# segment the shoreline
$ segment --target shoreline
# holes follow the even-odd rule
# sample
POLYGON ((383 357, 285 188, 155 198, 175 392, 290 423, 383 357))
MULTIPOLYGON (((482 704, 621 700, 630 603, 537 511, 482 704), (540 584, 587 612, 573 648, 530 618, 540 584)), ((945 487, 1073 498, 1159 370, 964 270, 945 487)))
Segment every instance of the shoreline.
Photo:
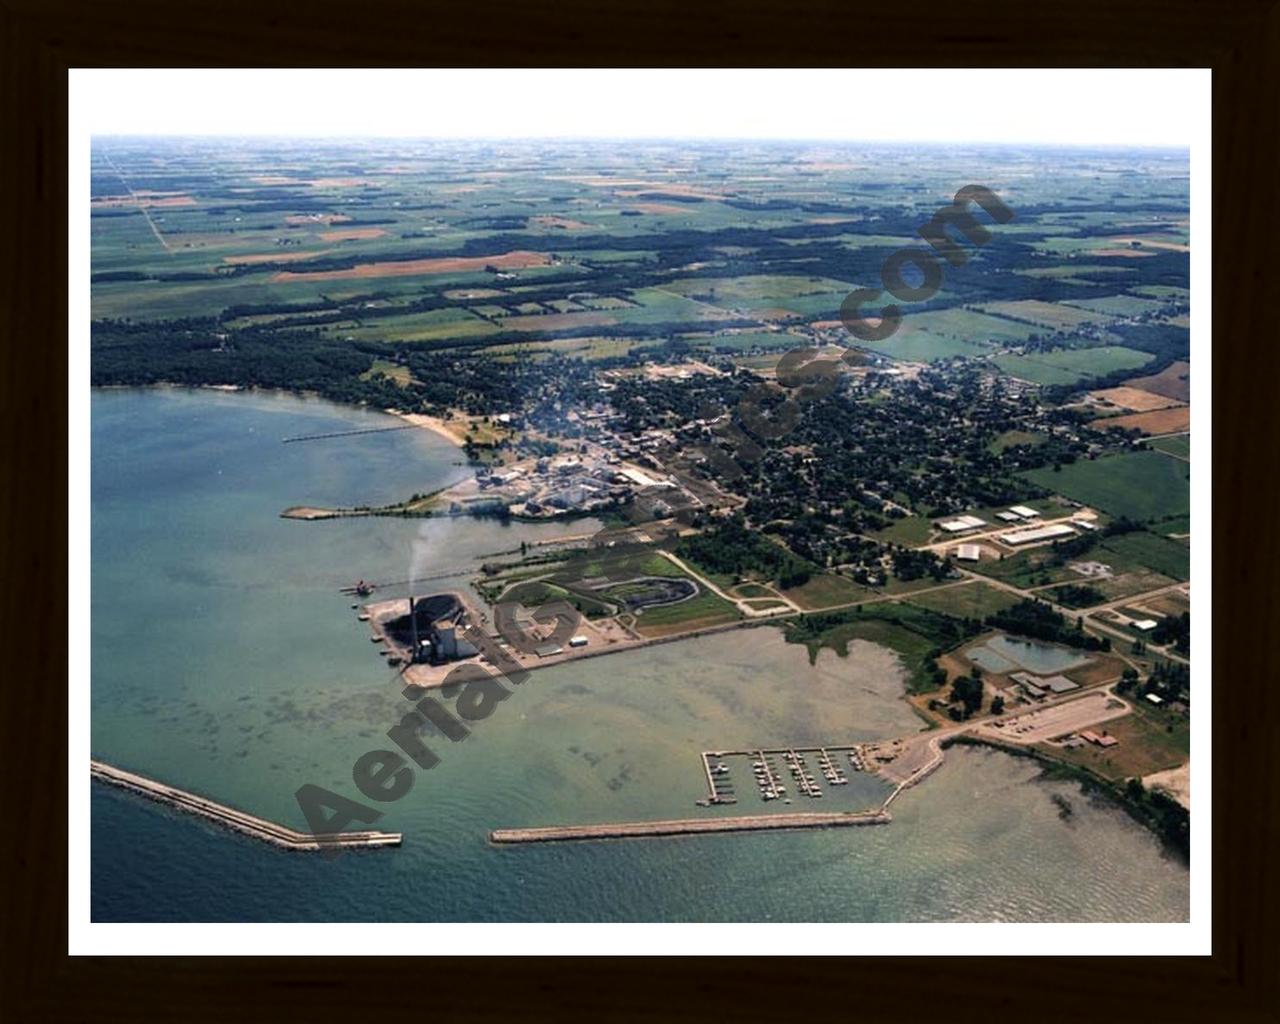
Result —
POLYGON ((1045 780, 1069 779, 1079 783, 1086 795, 1093 793, 1101 794, 1126 813, 1134 823, 1154 836, 1165 851, 1178 857, 1190 867, 1189 851, 1183 847, 1169 834, 1164 831, 1143 805, 1130 796, 1123 785, 1111 781, 1084 766, 1057 759, 1046 752, 1033 747, 1010 743, 991 736, 962 733, 945 739, 942 745, 944 750, 952 746, 984 747, 1015 757, 1028 758, 1040 764, 1045 780))
POLYGON ((418 428, 425 429, 450 442, 458 449, 465 449, 465 443, 464 436, 454 432, 461 425, 455 420, 446 420, 442 418, 425 414, 404 412, 392 409, 382 409, 385 413, 418 428))

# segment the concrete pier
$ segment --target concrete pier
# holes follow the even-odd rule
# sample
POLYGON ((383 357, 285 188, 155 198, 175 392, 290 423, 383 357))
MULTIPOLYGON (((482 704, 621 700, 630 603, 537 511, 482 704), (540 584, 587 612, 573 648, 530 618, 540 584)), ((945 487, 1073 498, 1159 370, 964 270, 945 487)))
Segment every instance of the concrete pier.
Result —
POLYGON ((506 844, 643 837, 785 829, 823 828, 881 824, 888 824, 892 819, 888 812, 878 810, 861 812, 775 814, 747 816, 532 828, 500 829, 492 831, 489 838, 496 844, 506 844))
POLYGON ((300 832, 218 803, 200 796, 115 767, 99 761, 91 760, 91 777, 141 795, 174 808, 198 815, 221 825, 288 850, 309 851, 397 846, 402 842, 402 834, 373 831, 356 831, 322 835, 300 832))

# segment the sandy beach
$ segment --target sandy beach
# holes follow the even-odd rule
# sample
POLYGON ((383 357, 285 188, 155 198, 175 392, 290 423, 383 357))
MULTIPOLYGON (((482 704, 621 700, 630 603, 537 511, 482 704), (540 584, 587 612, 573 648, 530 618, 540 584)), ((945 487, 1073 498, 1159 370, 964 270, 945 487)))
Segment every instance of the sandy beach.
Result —
POLYGON ((447 420, 437 417, 424 414, 406 413, 387 408, 387 413, 413 425, 427 429, 448 440, 460 448, 465 447, 465 436, 467 429, 467 422, 461 419, 447 420))

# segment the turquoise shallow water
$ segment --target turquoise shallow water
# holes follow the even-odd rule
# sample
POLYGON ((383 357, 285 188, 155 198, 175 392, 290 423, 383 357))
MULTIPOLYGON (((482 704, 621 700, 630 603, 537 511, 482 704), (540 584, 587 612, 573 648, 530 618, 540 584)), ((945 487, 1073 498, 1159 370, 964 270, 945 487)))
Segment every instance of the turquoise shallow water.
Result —
MULTIPOLYGON (((496 920, 1183 920, 1187 913, 1188 872, 1118 810, 1091 802, 1073 784, 1044 782, 1034 764, 989 751, 956 749, 931 780, 894 802, 894 824, 881 828, 500 848, 485 841, 493 827, 691 815, 704 788, 697 751, 741 745, 835 742, 904 734, 920 724, 899 699, 902 675, 890 651, 856 642, 845 660, 825 652, 816 665, 767 626, 537 671, 461 744, 436 740, 441 765, 418 775, 408 796, 387 805, 377 826, 404 832, 404 847, 325 859, 286 853, 119 792, 92 786, 91 915, 99 921, 496 920), (1065 794, 1076 812, 1064 821, 1050 797, 1065 794)), ((357 578, 405 580, 413 566, 441 571, 475 566, 479 557, 530 541, 592 529, 592 524, 502 526, 493 522, 366 520, 302 523, 277 518, 288 504, 380 501, 439 486, 464 472, 453 447, 426 432, 398 432, 283 446, 283 436, 390 424, 382 415, 281 396, 159 390, 98 392, 93 395, 92 744, 94 755, 297 827, 304 824, 293 794, 305 782, 355 797, 350 767, 408 707, 339 588, 357 578)), ((884 796, 878 781, 856 777, 816 806, 862 806, 884 796)), ((761 809, 746 773, 735 766, 740 811, 761 809)))

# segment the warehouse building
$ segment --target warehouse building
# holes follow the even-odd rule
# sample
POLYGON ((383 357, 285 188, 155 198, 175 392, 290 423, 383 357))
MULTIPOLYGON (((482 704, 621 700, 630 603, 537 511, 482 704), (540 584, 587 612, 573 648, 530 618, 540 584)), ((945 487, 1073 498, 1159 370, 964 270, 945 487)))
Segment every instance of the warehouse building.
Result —
POLYGON ((1051 525, 1004 533, 999 535, 1001 541, 1010 546, 1015 546, 1049 540, 1066 536, 1076 536, 1075 531, 1064 523, 1051 525))
POLYGON ((985 520, 971 515, 962 515, 949 520, 940 521, 936 524, 945 531, 954 533, 972 530, 987 525, 985 520))

